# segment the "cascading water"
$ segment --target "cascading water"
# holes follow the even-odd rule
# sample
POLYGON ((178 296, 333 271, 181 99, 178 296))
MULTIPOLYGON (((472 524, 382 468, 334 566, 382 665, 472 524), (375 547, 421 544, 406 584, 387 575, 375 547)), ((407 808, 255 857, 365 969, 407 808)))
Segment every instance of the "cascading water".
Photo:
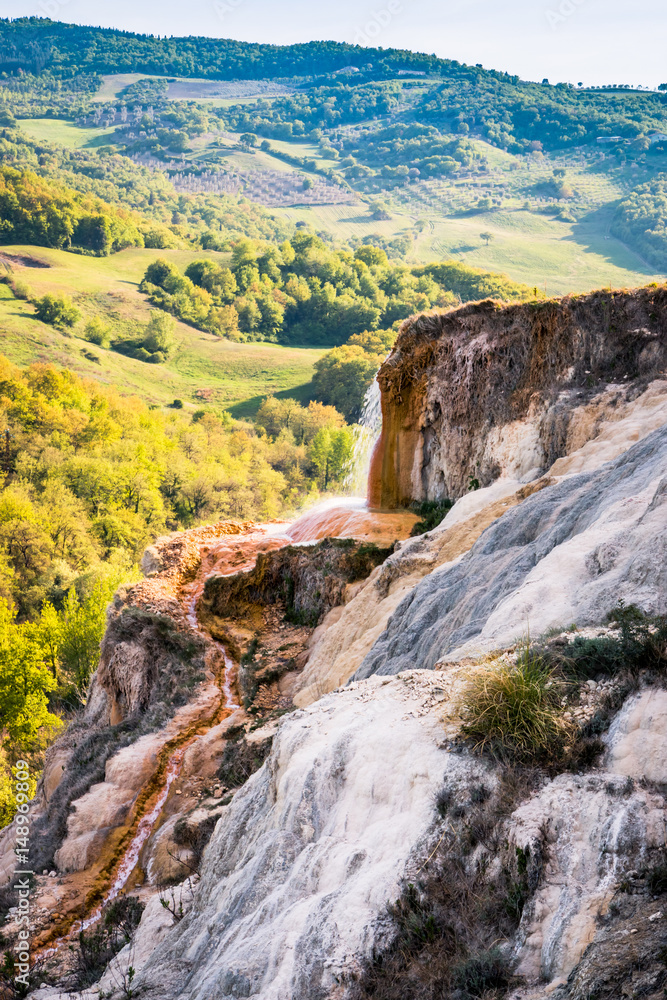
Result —
POLYGON ((345 481, 345 487, 351 496, 367 497, 368 480, 373 452, 381 433, 382 427, 381 393, 379 384, 375 377, 365 395, 359 422, 354 429, 354 439, 352 460, 349 474, 345 481))
MULTIPOLYGON (((368 482, 372 456, 382 431, 381 393, 379 385, 374 378, 366 394, 359 423, 355 428, 351 469, 345 483, 347 497, 329 498, 290 523, 258 525, 238 535, 225 535, 201 547, 201 565, 195 580, 182 586, 181 595, 187 620, 193 631, 205 634, 198 620, 197 607, 207 579, 214 574, 230 575, 251 569, 260 553, 290 545, 311 544, 327 537, 352 538, 381 545, 391 545, 395 540, 409 537, 416 516, 406 511, 382 511, 369 509, 367 498, 368 482)), ((184 739, 170 749, 165 770, 156 793, 151 797, 111 878, 101 903, 73 927, 74 931, 86 930, 100 919, 104 906, 126 890, 136 872, 143 851, 152 834, 157 830, 173 784, 181 775, 186 753, 201 736, 201 732, 183 735, 184 739)), ((223 716, 239 709, 234 690, 235 667, 225 647, 211 636, 205 635, 220 669, 216 670, 219 680, 221 697, 219 709, 214 719, 203 722, 204 733, 223 716)), ((62 936, 46 954, 51 954, 70 937, 62 936)))

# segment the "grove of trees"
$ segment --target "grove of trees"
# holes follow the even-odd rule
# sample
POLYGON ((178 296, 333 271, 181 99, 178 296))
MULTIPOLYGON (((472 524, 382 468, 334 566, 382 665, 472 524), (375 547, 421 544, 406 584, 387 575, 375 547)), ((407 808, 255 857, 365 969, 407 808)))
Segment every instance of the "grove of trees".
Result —
POLYGON ((242 239, 235 242, 228 268, 209 260, 194 261, 183 273, 167 259, 158 259, 149 266, 140 287, 152 304, 197 327, 236 340, 264 340, 296 344, 339 345, 355 334, 390 326, 416 312, 436 307, 449 308, 461 302, 491 296, 503 299, 528 299, 533 291, 501 275, 490 274, 455 263, 414 267, 390 263, 384 250, 370 245, 361 245, 354 253, 347 248, 332 249, 310 232, 299 232, 278 246, 242 239))

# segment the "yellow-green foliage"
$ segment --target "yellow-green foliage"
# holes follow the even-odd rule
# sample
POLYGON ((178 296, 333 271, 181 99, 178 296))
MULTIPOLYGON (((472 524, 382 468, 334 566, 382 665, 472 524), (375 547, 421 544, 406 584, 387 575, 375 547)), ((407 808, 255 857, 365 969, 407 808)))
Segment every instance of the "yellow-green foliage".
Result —
POLYGON ((352 438, 337 410, 312 402, 307 409, 290 400, 265 399, 257 426, 236 422, 227 415, 202 410, 191 416, 180 410, 151 408, 138 399, 40 362, 22 371, 0 356, 0 422, 4 487, 0 491, 0 825, 10 819, 15 807, 10 767, 23 756, 37 776, 43 751, 61 723, 54 710, 65 711, 81 702, 98 661, 107 605, 119 585, 138 578, 134 564, 146 544, 165 531, 222 518, 271 518, 293 506, 307 491, 332 484, 343 474, 352 438))
POLYGON ((563 688, 543 659, 526 645, 519 650, 515 662, 505 657, 489 660, 474 671, 461 697, 460 708, 463 734, 473 742, 476 749, 493 753, 502 759, 523 763, 546 763, 560 759, 573 741, 574 729, 563 717, 561 703, 563 688))
POLYGON ((291 410, 289 415, 256 426, 233 421, 228 415, 202 410, 191 416, 185 411, 151 408, 137 398, 121 396, 116 390, 39 362, 22 371, 0 357, 0 430, 9 432, 2 437, 2 461, 7 475, 0 496, 0 595, 15 604, 21 618, 35 617, 46 600, 60 608, 73 584, 82 599, 91 592, 99 575, 128 571, 146 545, 162 532, 218 519, 272 518, 295 506, 304 495, 328 477, 320 453, 310 456, 311 442, 321 428, 340 432, 344 420, 333 408, 315 404, 305 409, 292 401, 270 401, 264 405, 265 417, 272 407, 291 410))
POLYGON ((390 351, 397 336, 397 330, 375 330, 352 335, 342 346, 332 349, 315 362, 313 384, 317 398, 323 402, 335 406, 349 421, 358 419, 365 395, 378 369, 390 351))
POLYGON ((0 243, 25 243, 49 247, 63 248, 78 247, 90 253, 103 256, 130 246, 145 246, 144 232, 148 232, 148 224, 125 209, 109 205, 97 198, 82 195, 69 189, 59 181, 47 181, 30 171, 19 171, 5 165, 0 170, 0 243))
POLYGON ((0 758, 0 826, 9 822, 16 808, 15 789, 11 768, 18 760, 25 759, 32 763, 29 793, 34 794, 41 767, 41 754, 62 724, 59 718, 49 710, 49 696, 57 684, 46 664, 38 626, 30 624, 16 624, 12 611, 5 601, 0 601, 0 758))

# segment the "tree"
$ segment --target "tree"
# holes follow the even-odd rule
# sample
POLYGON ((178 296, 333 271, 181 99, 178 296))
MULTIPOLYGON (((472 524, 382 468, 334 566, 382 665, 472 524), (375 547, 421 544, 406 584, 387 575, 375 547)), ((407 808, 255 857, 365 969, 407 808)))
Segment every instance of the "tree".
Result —
POLYGON ((335 407, 350 421, 359 417, 364 397, 384 356, 368 354, 359 346, 345 345, 330 351, 314 363, 315 374, 312 380, 317 400, 335 407))
POLYGON ((352 455, 353 441, 352 433, 349 428, 342 428, 335 430, 328 427, 324 427, 317 431, 310 444, 308 451, 308 457, 317 471, 320 488, 327 490, 330 485, 340 481, 346 472, 352 455))
POLYGON ((183 286, 183 277, 176 266, 169 261, 163 258, 159 258, 149 265, 145 273, 140 289, 147 284, 154 285, 173 293, 177 292, 183 286))
POLYGON ((43 296, 36 304, 36 315, 43 322, 61 328, 71 328, 81 319, 81 313, 68 296, 49 294, 43 296))
POLYGON ((325 490, 329 487, 330 469, 332 453, 332 442, 331 433, 328 428, 321 428, 315 435, 310 444, 308 452, 308 456, 317 471, 320 487, 325 490))
POLYGON ((480 234, 480 238, 484 239, 488 247, 491 241, 495 239, 495 237, 493 233, 487 231, 480 234))
POLYGON ((378 266, 385 267, 388 263, 388 259, 386 253, 383 249, 370 245, 364 245, 357 248, 354 255, 356 260, 360 260, 369 266, 378 266))
POLYGON ((305 414, 304 409, 296 400, 290 398, 280 399, 270 395, 262 401, 255 420, 256 424, 261 427, 272 437, 277 437, 282 429, 294 430, 302 425, 305 414))
POLYGON ((193 480, 182 488, 180 494, 180 502, 185 512, 188 523, 196 522, 207 512, 211 510, 214 504, 214 499, 212 485, 208 479, 200 476, 193 480))
POLYGON ((109 325, 96 316, 87 322, 84 329, 84 335, 86 340, 101 347, 106 348, 110 347, 110 335, 111 331, 109 325))
POLYGON ((113 580, 110 585, 99 582, 85 601, 80 602, 74 587, 70 588, 67 595, 61 621, 61 631, 58 647, 58 658, 61 665, 82 695, 86 692, 90 678, 98 663, 101 643, 104 632, 106 617, 106 608, 116 584, 113 580))
POLYGON ((145 335, 143 341, 144 349, 152 353, 159 352, 167 355, 172 351, 176 343, 174 335, 176 324, 172 316, 160 310, 154 310, 145 329, 145 335))
POLYGON ((48 710, 48 694, 55 689, 56 683, 45 662, 38 631, 33 625, 19 625, 15 623, 13 613, 6 602, 0 602, 0 728, 7 753, 16 760, 24 753, 34 752, 40 745, 43 729, 60 727, 60 720, 48 710))
POLYGON ((58 681, 59 653, 63 632, 63 624, 61 618, 51 602, 46 602, 43 606, 39 622, 37 627, 39 640, 45 661, 48 665, 55 681, 58 681))

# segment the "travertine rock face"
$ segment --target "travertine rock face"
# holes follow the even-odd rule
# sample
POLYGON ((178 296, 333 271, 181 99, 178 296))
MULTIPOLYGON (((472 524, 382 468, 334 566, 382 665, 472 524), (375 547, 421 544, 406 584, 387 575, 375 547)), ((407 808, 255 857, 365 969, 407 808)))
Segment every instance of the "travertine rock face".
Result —
POLYGON ((144 968, 140 981, 159 997, 224 998, 256 996, 266 1000, 335 996, 342 973, 377 944, 387 901, 394 899, 408 859, 430 837, 436 819, 435 796, 445 777, 452 786, 494 780, 484 762, 448 752, 439 720, 445 691, 436 675, 419 672, 396 679, 375 679, 350 687, 282 720, 269 759, 236 795, 220 820, 205 856, 205 865, 192 908, 144 968))
POLYGON ((529 632, 536 636, 551 628, 600 623, 617 602, 636 603, 649 612, 664 613, 667 606, 667 427, 662 427, 595 471, 565 478, 532 495, 494 521, 465 556, 426 577, 404 597, 357 672, 356 677, 395 673, 416 667, 431 668, 442 658, 455 659, 512 643, 529 632))
MULTIPOLYGON (((577 995, 585 982, 593 996, 597 979, 604 977, 608 944, 615 939, 615 962, 628 965, 628 949, 637 946, 621 919, 613 931, 600 920, 608 914, 610 902, 620 883, 634 880, 664 846, 667 831, 664 790, 667 779, 667 764, 664 752, 667 692, 648 688, 629 699, 618 714, 607 737, 608 751, 600 767, 586 775, 561 774, 515 812, 509 824, 514 842, 523 846, 537 841, 547 831, 548 859, 540 886, 524 914, 515 949, 518 972, 532 982, 542 979, 552 986, 573 976, 565 996, 577 995)), ((664 906, 648 899, 640 901, 646 912, 633 912, 635 932, 650 940, 664 940, 667 917, 664 906), (661 914, 651 922, 650 915, 661 914)), ((628 995, 617 981, 618 995, 628 995)))
POLYGON ((492 486, 462 498, 439 528, 427 534, 403 542, 395 553, 360 585, 356 594, 343 606, 332 611, 312 637, 310 654, 305 668, 299 679, 294 702, 300 707, 310 703, 349 680, 386 628, 390 617, 403 599, 422 580, 443 566, 456 560, 469 550, 485 529, 511 507, 545 486, 545 481, 523 487, 515 481, 502 480, 492 486))
MULTIPOLYGON (((105 768, 66 797, 58 778, 76 747, 64 743, 46 764, 40 809, 60 814, 58 865, 78 879, 135 802, 165 741, 213 714, 212 664, 183 642, 206 577, 217 571, 200 606, 210 616, 271 603, 289 577, 293 610, 326 615, 312 636, 295 699, 299 710, 276 719, 270 757, 231 798, 202 796, 202 774, 213 780, 232 718, 196 738, 184 759, 184 786, 175 790, 144 851, 146 910, 135 940, 100 984, 113 992, 130 963, 138 969, 141 994, 158 999, 346 1000, 353 974, 374 950, 386 947, 392 925, 386 912, 405 880, 414 882, 458 816, 438 814, 435 795, 444 788, 463 804, 504 796, 503 769, 458 744, 457 698, 475 655, 570 623, 598 626, 620 599, 654 612, 667 612, 667 290, 658 287, 630 294, 602 293, 562 302, 503 308, 488 302, 408 322, 380 376, 386 419, 373 477, 376 502, 392 505, 409 498, 460 498, 440 528, 403 543, 369 575, 330 577, 330 543, 310 551, 234 538, 237 528, 222 524, 163 540, 145 558, 146 579, 133 591, 133 609, 119 601, 112 611, 85 723, 91 738, 138 714, 152 722, 100 761, 105 768), (191 823, 218 821, 201 873, 173 891, 188 913, 176 923, 154 894, 156 883, 177 877, 174 831, 183 815, 191 823), (469 476, 479 479, 483 488, 467 494, 469 476)), ((667 694, 643 677, 610 723, 604 756, 578 774, 535 774, 492 820, 487 843, 542 859, 518 930, 501 944, 525 979, 515 1000, 661 997, 667 977, 658 957, 667 943, 667 906, 651 898, 644 872, 664 856, 667 694)), ((477 839, 458 860, 490 872, 505 862, 477 839)), ((604 686, 591 682, 574 719, 590 719, 604 686)), ((6 834, 0 836, 0 867, 11 863, 11 845, 6 834)), ((344 563, 355 546, 337 552, 344 563)))
POLYGON ((508 306, 486 301, 445 314, 421 316, 405 322, 393 352, 378 373, 382 392, 383 432, 371 474, 371 501, 375 506, 392 507, 411 499, 457 497, 465 494, 471 475, 486 485, 501 476, 527 481, 543 473, 557 460, 596 436, 599 424, 644 392, 651 381, 663 376, 667 361, 667 289, 660 287, 629 293, 599 293, 555 302, 508 306))
MULTIPOLYGON (((148 905, 132 948, 126 948, 102 982, 111 988, 129 962, 139 971, 137 987, 158 1000, 255 997, 267 1000, 345 997, 358 962, 388 942, 385 904, 396 897, 402 875, 413 882, 448 827, 435 808, 435 794, 445 786, 455 802, 469 802, 473 789, 495 789, 502 769, 450 746, 447 736, 457 670, 450 666, 435 672, 416 671, 354 683, 280 722, 270 757, 224 810, 205 856, 201 881, 174 889, 187 914, 179 923, 172 921, 154 898, 148 905)), ((641 871, 659 856, 665 840, 667 766, 660 750, 667 713, 667 692, 647 687, 628 697, 605 738, 608 749, 597 767, 585 774, 562 774, 543 781, 485 838, 542 857, 538 884, 509 948, 525 985, 515 995, 536 1000, 555 995, 561 1000, 580 1000, 615 981, 622 997, 636 978, 633 955, 642 956, 639 971, 647 983, 660 982, 659 952, 667 924, 665 909, 642 890, 641 871), (614 916, 609 903, 623 881, 636 886, 614 916)))

